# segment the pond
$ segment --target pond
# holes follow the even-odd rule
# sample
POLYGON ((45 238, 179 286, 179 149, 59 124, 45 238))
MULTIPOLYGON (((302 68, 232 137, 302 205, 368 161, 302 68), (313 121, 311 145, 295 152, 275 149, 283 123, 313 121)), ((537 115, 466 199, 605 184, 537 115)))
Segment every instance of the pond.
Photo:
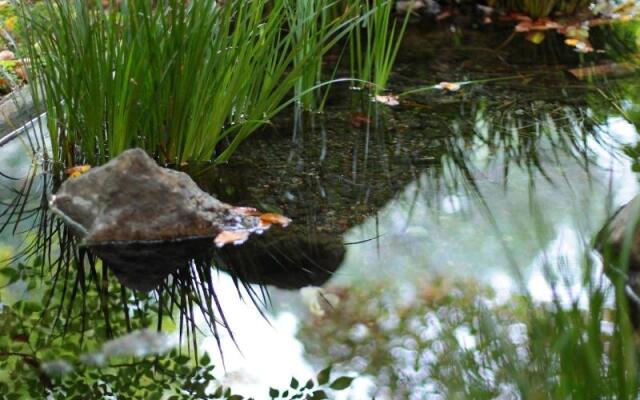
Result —
MULTIPOLYGON (((294 220, 287 228, 275 228, 222 255, 219 267, 227 271, 213 276, 215 291, 232 333, 220 328, 219 340, 207 332, 204 315, 192 311, 192 316, 203 329, 197 345, 212 357, 217 379, 242 395, 261 399, 270 387, 287 387, 293 375, 302 383, 328 364, 344 375, 357 377, 341 399, 446 398, 438 352, 437 335, 448 325, 459 348, 474 348, 482 339, 468 317, 445 311, 457 299, 501 309, 526 292, 539 305, 554 303, 588 309, 590 290, 585 286, 584 265, 593 263, 593 278, 602 282, 600 261, 591 249, 594 236, 614 210, 632 199, 639 189, 631 152, 638 143, 639 74, 632 70, 580 80, 567 70, 602 64, 623 63, 637 55, 625 54, 623 37, 607 26, 591 31, 593 45, 601 51, 587 56, 577 53, 553 36, 538 46, 499 28, 475 28, 463 23, 437 28, 410 24, 389 84, 394 94, 443 82, 469 82, 457 90, 423 90, 404 96, 397 107, 371 102, 363 93, 336 82, 323 114, 296 111, 282 116, 244 142, 226 165, 185 167, 201 188, 227 203, 280 212, 294 220), (253 286, 239 287, 233 276, 253 282, 253 286), (268 286, 268 297, 264 293, 258 283, 268 286)), ((31 173, 43 156, 31 155, 25 134, 0 148, 2 176, 23 177, 31 173)), ((38 226, 30 227, 42 197, 42 188, 33 188, 27 213, 33 213, 17 231, 4 227, 0 253, 15 254, 21 243, 37 235, 38 226)), ((0 302, 7 305, 57 283, 34 274, 26 274, 0 291, 0 302)), ((6 214, 25 180, 4 179, 3 185, 16 191, 3 191, 1 197, 6 214)), ((486 372, 485 381, 504 397, 516 391, 501 383, 496 372, 486 372)))

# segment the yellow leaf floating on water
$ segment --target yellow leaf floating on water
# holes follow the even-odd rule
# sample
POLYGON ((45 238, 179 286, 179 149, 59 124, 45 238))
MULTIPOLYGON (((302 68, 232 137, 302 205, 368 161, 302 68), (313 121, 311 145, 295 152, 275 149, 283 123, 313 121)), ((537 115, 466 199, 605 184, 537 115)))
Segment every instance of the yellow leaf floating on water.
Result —
POLYGON ((452 92, 459 91, 461 87, 462 86, 458 83, 454 83, 448 82, 443 81, 436 85, 435 84, 435 88, 452 92))
POLYGON ((526 40, 537 45, 541 43, 545 40, 547 34, 543 31, 533 31, 526 36, 526 40))
POLYGON ((66 169, 64 172, 71 178, 77 177, 85 173, 91 169, 91 165, 78 165, 80 166, 76 166, 66 169))

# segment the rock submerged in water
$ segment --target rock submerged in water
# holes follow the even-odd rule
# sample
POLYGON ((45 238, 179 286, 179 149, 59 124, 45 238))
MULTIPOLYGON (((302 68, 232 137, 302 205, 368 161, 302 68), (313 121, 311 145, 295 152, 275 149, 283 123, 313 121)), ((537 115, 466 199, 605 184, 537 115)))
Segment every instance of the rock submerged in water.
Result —
POLYGON ((116 274, 121 283, 130 288, 148 291, 158 286, 167 275, 179 268, 188 266, 191 260, 211 257, 213 242, 220 246, 229 243, 241 243, 252 233, 260 233, 274 224, 287 225, 288 218, 272 214, 261 214, 250 208, 235 207, 220 201, 200 189, 187 174, 161 167, 141 149, 132 149, 126 151, 103 166, 92 169, 79 177, 66 180, 52 197, 50 203, 52 211, 61 217, 80 237, 85 245, 103 260, 116 274))

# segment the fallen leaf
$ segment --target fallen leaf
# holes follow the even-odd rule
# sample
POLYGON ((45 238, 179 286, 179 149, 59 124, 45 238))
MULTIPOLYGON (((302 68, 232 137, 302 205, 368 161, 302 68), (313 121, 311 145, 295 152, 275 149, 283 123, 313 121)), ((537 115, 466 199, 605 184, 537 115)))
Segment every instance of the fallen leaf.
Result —
POLYGON ((450 10, 446 10, 437 15, 435 19, 438 21, 441 21, 448 18, 452 16, 452 12, 450 10))
POLYGON ((370 123, 370 121, 369 117, 365 114, 360 112, 355 112, 357 113, 352 114, 351 121, 351 125, 356 128, 361 127, 359 126, 365 125, 370 123))
POLYGON ((246 216, 258 216, 261 214, 256 208, 250 207, 233 207, 234 212, 246 216))
POLYGON ((546 36, 546 33, 542 31, 533 31, 535 32, 531 32, 526 36, 526 40, 537 45, 541 43, 545 40, 546 36))
POLYGON ((21 79, 26 82, 27 81, 28 81, 27 77, 28 78, 26 70, 22 64, 21 64, 14 66, 14 73, 21 79))
POLYGON ((533 21, 525 20, 517 24, 514 29, 517 32, 542 31, 557 29, 563 28, 561 27, 563 26, 549 19, 544 18, 533 21))
POLYGON ((376 95, 375 97, 375 101, 384 104, 391 106, 396 106, 400 104, 398 100, 398 96, 394 95, 376 95))
POLYGON ((80 166, 74 166, 64 170, 65 174, 69 175, 70 179, 71 178, 77 177, 85 173, 91 169, 91 165, 78 165, 80 166))
POLYGON ((579 68, 569 69, 568 72, 576 78, 581 80, 593 77, 612 76, 620 76, 632 73, 636 70, 635 66, 630 63, 613 63, 607 64, 579 68))
POLYGON ((259 214, 260 221, 262 225, 266 228, 272 225, 278 225, 284 227, 288 226, 292 221, 291 219, 279 214, 273 213, 265 213, 260 215, 259 214))
POLYGON ((0 61, 15 60, 15 55, 12 51, 8 50, 2 50, 4 51, 0 51, 0 61))
POLYGON ((582 53, 589 53, 594 51, 594 50, 592 46, 588 40, 584 40, 573 38, 569 38, 565 40, 565 44, 566 44, 575 48, 575 51, 582 53))
POLYGON ((435 84, 435 88, 451 92, 455 92, 460 90, 462 86, 458 83, 454 83, 448 82, 443 81, 436 85, 435 84))
POLYGON ((215 245, 220 248, 227 244, 239 245, 243 243, 249 238, 250 232, 246 230, 239 230, 235 231, 223 231, 218 234, 214 240, 215 245))
POLYGON ((10 32, 14 31, 17 25, 18 16, 11 16, 4 21, 4 26, 6 30, 10 32))

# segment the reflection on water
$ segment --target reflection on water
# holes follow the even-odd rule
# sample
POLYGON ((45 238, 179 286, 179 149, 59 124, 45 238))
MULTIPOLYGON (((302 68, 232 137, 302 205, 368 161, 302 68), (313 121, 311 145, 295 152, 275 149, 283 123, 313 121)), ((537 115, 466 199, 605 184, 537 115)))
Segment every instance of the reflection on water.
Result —
MULTIPOLYGON (((637 94, 637 76, 594 83, 578 82, 565 75, 563 66, 526 65, 526 48, 495 50, 505 37, 474 34, 475 46, 450 47, 448 33, 433 34, 432 43, 422 35, 417 48, 397 67, 397 91, 438 82, 493 77, 512 77, 508 80, 466 85, 460 93, 425 91, 409 96, 397 110, 372 103, 356 94, 339 91, 331 98, 325 115, 285 117, 243 144, 230 164, 191 172, 200 186, 230 204, 249 205, 290 216, 294 222, 288 229, 269 232, 239 248, 226 249, 214 256, 219 269, 229 274, 203 274, 201 267, 190 275, 169 277, 158 296, 175 296, 165 311, 169 315, 179 313, 173 306, 190 296, 190 291, 171 292, 176 282, 198 293, 197 281, 207 285, 197 296, 200 307, 179 318, 180 329, 184 318, 200 325, 213 325, 212 309, 222 310, 233 333, 218 329, 198 343, 227 368, 216 372, 244 394, 259 396, 270 386, 287 385, 291 375, 303 380, 319 368, 336 361, 345 373, 361 373, 349 398, 367 398, 375 392, 380 398, 424 398, 441 392, 437 382, 455 379, 439 364, 442 332, 463 349, 476 347, 473 322, 451 305, 440 305, 439 300, 484 298, 495 307, 504 303, 520 290, 529 290, 536 300, 547 302, 559 293, 566 304, 583 296, 582 270, 592 237, 613 208, 628 201, 639 189, 623 146, 636 146, 638 131, 626 117, 640 106, 631 93, 637 94), (326 284, 339 301, 322 317, 309 315, 298 292, 271 289, 268 298, 259 284, 289 289, 326 284), (262 301, 271 303, 269 322, 261 317, 262 301), (446 284, 453 276, 469 283, 461 286, 446 284), (435 287, 425 283, 443 278, 445 284, 435 287), (218 356, 218 345, 225 357, 218 356)), ((16 142, 2 148, 3 174, 24 176, 29 166, 16 142)), ((575 66, 579 56, 563 52, 561 62, 575 66)), ((517 336, 518 324, 506 318, 504 327, 517 336)), ((1 200, 9 204, 13 195, 6 193, 1 200)), ((499 368, 484 376, 488 383, 499 368)), ((507 392, 496 384, 496 394, 507 392)))

